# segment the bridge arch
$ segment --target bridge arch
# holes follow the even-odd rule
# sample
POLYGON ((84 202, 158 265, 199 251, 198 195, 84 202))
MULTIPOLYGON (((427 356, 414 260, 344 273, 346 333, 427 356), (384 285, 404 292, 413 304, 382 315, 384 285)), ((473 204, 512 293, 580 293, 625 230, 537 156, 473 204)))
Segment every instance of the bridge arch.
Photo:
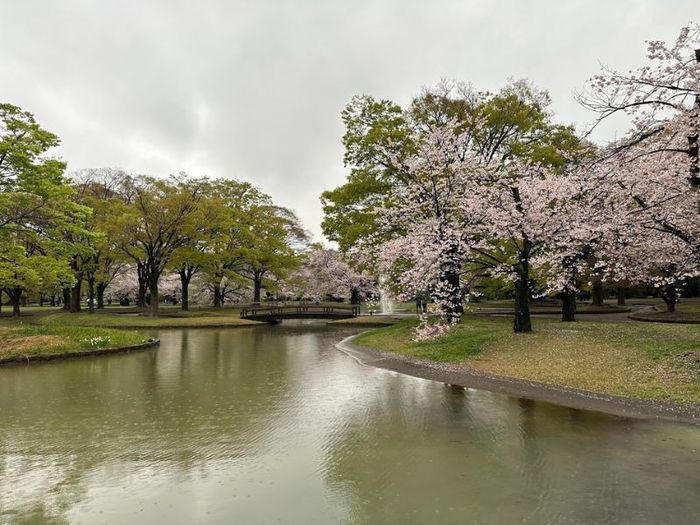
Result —
POLYGON ((344 319, 357 317, 360 313, 360 307, 357 305, 318 305, 310 304, 308 305, 278 306, 253 306, 241 309, 240 316, 243 319, 268 322, 278 322, 287 319, 344 319))

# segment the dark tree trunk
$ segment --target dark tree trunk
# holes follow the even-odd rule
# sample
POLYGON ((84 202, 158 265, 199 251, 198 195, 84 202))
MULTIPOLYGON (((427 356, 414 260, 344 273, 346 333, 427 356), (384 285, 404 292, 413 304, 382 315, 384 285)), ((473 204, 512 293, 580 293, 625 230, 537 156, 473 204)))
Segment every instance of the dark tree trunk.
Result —
POLYGON ((416 297, 416 313, 420 315, 423 314, 427 313, 427 311, 428 297, 422 294, 421 294, 416 297))
POLYGON ((93 314, 95 310, 95 281, 94 277, 87 277, 88 287, 88 309, 89 313, 93 314))
POLYGON ((514 322, 513 326, 516 333, 528 333, 532 331, 532 327, 530 311, 531 293, 530 295, 529 255, 532 247, 531 240, 523 239, 523 248, 519 256, 517 271, 517 279, 515 283, 514 322))
POLYGON ((63 297, 63 304, 62 309, 65 311, 70 311, 71 295, 71 290, 69 287, 65 287, 62 291, 63 297))
POLYGON ((452 267, 449 271, 444 273, 442 277, 443 287, 446 287, 444 300, 446 300, 446 304, 444 308, 444 312, 449 322, 453 324, 459 322, 463 314, 464 308, 462 300, 462 295, 460 285, 460 277, 459 272, 452 267))
POLYGON ((137 294, 136 303, 137 307, 141 308, 145 308, 146 304, 147 280, 145 267, 140 261, 137 265, 138 291, 137 294))
POLYGON ((616 292, 617 298, 617 305, 620 306, 625 306, 626 302, 626 289, 623 287, 618 287, 616 292))
POLYGON ((562 307, 562 322, 575 322, 576 304, 576 293, 568 290, 561 293, 562 307))
POLYGON ((592 294, 591 301, 591 305, 600 307, 604 306, 604 294, 603 283, 601 279, 596 277, 593 282, 591 294, 592 294))
POLYGON ((444 261, 440 267, 438 288, 436 295, 441 310, 450 324, 458 323, 461 319, 464 310, 463 301, 463 296, 460 277, 461 269, 461 265, 457 245, 451 242, 443 253, 444 261))
POLYGON ((97 302, 97 309, 104 309, 104 294, 106 290, 107 286, 107 284, 101 282, 97 284, 96 288, 97 302))
POLYGON ((11 302, 12 306, 12 317, 19 317, 21 313, 20 310, 21 299, 22 293, 22 288, 16 287, 7 292, 11 302))
POLYGON ((518 267, 518 277, 515 283, 514 328, 514 332, 519 333, 528 333, 532 331, 530 311, 530 298, 529 275, 529 262, 527 258, 521 258, 518 267))
POLYGON ((181 281, 181 311, 189 311, 189 285, 192 277, 191 273, 186 270, 178 271, 181 281))
POLYGON ((159 311, 159 274, 155 271, 151 271, 149 281, 150 302, 150 306, 149 315, 152 317, 158 317, 159 311))
POLYGON ((44 306, 44 297, 42 293, 40 293, 39 296, 39 306, 42 307, 44 306))
POLYGON ((222 306, 222 294, 221 287, 217 285, 213 287, 214 295, 213 302, 214 300, 214 307, 217 308, 221 308, 222 306))
POLYGON ((678 297, 675 286, 668 286, 660 291, 660 296, 664 301, 667 307, 667 311, 673 314, 676 310, 676 306, 678 297))
POLYGON ((79 277, 71 290, 70 299, 70 313, 77 313, 81 312, 81 289, 82 281, 79 277))
POLYGON ((256 304, 260 304, 261 300, 262 278, 256 277, 254 279, 254 294, 253 303, 256 304))
POLYGON ((358 290, 354 288, 351 291, 351 296, 350 300, 351 304, 355 305, 359 305, 361 303, 359 290, 358 290))
POLYGON ((51 297, 50 298, 50 305, 53 307, 57 306, 56 305, 56 293, 52 293, 51 297))

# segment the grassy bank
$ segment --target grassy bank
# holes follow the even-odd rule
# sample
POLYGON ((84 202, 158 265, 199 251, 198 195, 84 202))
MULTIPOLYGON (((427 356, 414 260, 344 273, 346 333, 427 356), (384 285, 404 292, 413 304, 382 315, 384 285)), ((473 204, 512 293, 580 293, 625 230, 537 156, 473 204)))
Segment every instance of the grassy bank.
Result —
MULTIPOLYGON (((603 306, 594 306, 587 302, 577 302, 577 312, 582 313, 605 313, 617 310, 624 310, 636 306, 654 306, 660 311, 666 311, 666 304, 659 298, 628 298, 625 305, 621 306, 617 305, 617 301, 613 299, 606 299, 603 306)), ((486 300, 482 301, 468 303, 468 310, 473 311, 500 309, 512 309, 514 305, 512 300, 486 300)), ((700 314, 700 298, 681 298, 676 305, 677 311, 700 314)), ((531 311, 539 313, 550 310, 561 311, 561 301, 548 299, 543 301, 534 301, 531 305, 531 311)))
POLYGON ((390 326, 396 324, 398 320, 389 316, 375 315, 371 316, 367 315, 361 315, 354 318, 342 319, 328 322, 329 325, 367 326, 365 327, 390 326))
POLYGON ((655 322, 684 323, 700 323, 700 301, 697 299, 683 299, 680 303, 676 305, 676 312, 667 312, 665 305, 654 304, 655 309, 649 309, 633 314, 633 318, 640 320, 655 322))
MULTIPOLYGON (((514 307, 512 301, 491 301, 487 302, 470 304, 467 311, 474 313, 481 313, 512 312, 514 307)), ((576 314, 603 314, 629 312, 630 308, 625 306, 620 306, 609 304, 600 307, 587 304, 578 303, 576 309, 576 314)), ((561 314, 561 305, 551 304, 540 304, 536 303, 530 306, 532 314, 561 314)))
POLYGON ((59 354, 67 354, 89 350, 130 346, 146 342, 149 338, 146 334, 139 332, 91 327, 59 326, 39 326, 15 321, 11 322, 3 321, 0 325, 0 359, 8 357, 59 354))
POLYGON ((690 403, 700 403, 700 325, 666 325, 639 323, 588 322, 562 323, 555 320, 539 319, 535 321, 535 332, 531 334, 513 334, 510 319, 478 318, 469 316, 445 336, 434 341, 418 343, 411 341, 413 321, 404 321, 391 327, 381 328, 359 336, 355 342, 360 345, 384 351, 432 360, 456 363, 472 369, 504 376, 618 395, 690 403))
POLYGON ((120 313, 114 310, 108 310, 97 312, 93 314, 85 313, 74 314, 61 312, 40 317, 32 322, 46 326, 68 326, 130 328, 143 329, 174 328, 251 325, 257 323, 239 318, 239 310, 229 309, 221 310, 199 310, 188 312, 170 311, 164 311, 160 317, 153 318, 141 313, 120 313))

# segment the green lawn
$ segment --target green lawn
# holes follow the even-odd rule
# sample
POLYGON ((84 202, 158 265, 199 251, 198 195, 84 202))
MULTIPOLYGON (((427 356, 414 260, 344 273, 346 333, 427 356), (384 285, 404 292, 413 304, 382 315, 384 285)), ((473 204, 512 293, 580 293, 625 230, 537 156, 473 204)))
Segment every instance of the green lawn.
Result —
MULTIPOLYGON (((470 306, 476 308, 513 308, 513 300, 506 299, 504 300, 489 300, 469 303, 470 306)), ((626 305, 652 305, 664 309, 666 304, 659 298, 627 298, 626 305)), ((700 312, 700 298, 684 298, 679 300, 676 308, 691 311, 700 312)), ((543 302, 534 301, 530 306, 535 309, 540 308, 559 308, 558 301, 552 302, 551 301, 543 302)), ((598 307, 592 307, 589 302, 577 302, 577 309, 600 308, 598 307)), ((605 299, 605 307, 613 307, 617 306, 617 299, 605 299)))
POLYGON ((328 322, 329 325, 343 325, 366 326, 370 327, 375 326, 384 326, 396 324, 398 320, 389 316, 379 315, 361 315, 354 318, 342 319, 328 322))
POLYGON ((0 358, 12 356, 22 356, 70 353, 94 349, 113 348, 134 345, 148 341, 148 336, 142 332, 90 327, 60 326, 52 325, 40 326, 14 320, 3 320, 0 324, 0 358))
POLYGON ((239 310, 229 308, 217 310, 195 310, 188 312, 176 310, 161 312, 161 316, 156 318, 149 317, 142 313, 116 313, 110 310, 97 312, 93 314, 87 313, 72 314, 64 312, 48 315, 34 319, 36 323, 49 326, 82 326, 126 328, 148 328, 152 329, 163 328, 217 326, 228 326, 251 325, 257 323, 239 318, 239 310))
POLYGON ((403 321, 396 325, 363 334, 356 339, 357 344, 379 350, 427 359, 461 364, 469 368, 500 375, 618 395, 696 403, 700 403, 700 325, 668 325, 645 323, 578 322, 562 323, 556 320, 536 319, 533 334, 516 334, 512 332, 510 319, 468 317, 447 335, 434 341, 417 343, 410 340, 416 321, 403 321))

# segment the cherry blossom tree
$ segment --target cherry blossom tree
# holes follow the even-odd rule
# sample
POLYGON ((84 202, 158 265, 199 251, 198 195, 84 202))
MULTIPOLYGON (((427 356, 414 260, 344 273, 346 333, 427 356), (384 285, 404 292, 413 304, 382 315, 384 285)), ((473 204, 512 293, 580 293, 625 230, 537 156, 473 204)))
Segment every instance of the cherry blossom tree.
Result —
POLYGON ((607 265, 606 271, 612 279, 623 279, 628 282, 652 285, 664 301, 669 312, 673 312, 683 286, 692 278, 700 275, 700 258, 697 253, 679 239, 664 232, 652 232, 640 226, 627 232, 626 237, 618 237, 611 239, 612 249, 617 256, 607 265))
POLYGON ((459 204, 468 188, 468 173, 480 171, 480 160, 469 151, 469 135, 458 130, 456 123, 436 128, 415 137, 415 153, 402 159, 395 155, 391 161, 404 173, 405 183, 394 187, 388 199, 392 205, 381 210, 380 222, 389 239, 381 246, 379 259, 381 272, 390 274, 395 267, 401 269, 398 281, 401 298, 410 298, 427 291, 438 306, 444 321, 450 325, 458 322, 463 312, 464 290, 461 280, 462 269, 468 250, 469 233, 462 228, 463 214, 459 204))
POLYGON ((697 193, 686 181, 687 158, 671 152, 658 152, 653 155, 638 156, 636 148, 629 148, 600 164, 608 172, 597 187, 598 194, 603 196, 604 203, 598 207, 598 223, 604 223, 602 250, 603 254, 599 266, 606 278, 615 282, 628 282, 653 285, 672 311, 674 307, 679 287, 696 274, 700 255, 700 225, 697 193))
POLYGON ((112 279, 105 291, 105 297, 110 303, 114 301, 121 303, 123 301, 135 302, 139 294, 139 280, 135 266, 130 266, 125 268, 112 279))
POLYGON ((602 151, 601 162, 608 174, 599 187, 601 193, 607 195, 608 203, 600 209, 606 211, 609 228, 606 257, 599 265, 609 278, 624 279, 653 284, 672 311, 678 286, 694 274, 700 247, 700 166, 698 158, 698 136, 700 132, 700 25, 692 23, 682 28, 676 41, 671 45, 658 41, 647 42, 648 65, 624 74, 607 67, 590 81, 588 92, 580 96, 581 102, 598 113, 598 124, 616 115, 626 115, 632 120, 629 132, 602 151))
POLYGON ((423 141, 417 141, 416 153, 402 162, 402 169, 411 176, 411 183, 397 188, 390 196, 392 206, 383 210, 383 221, 396 234, 382 245, 380 260, 384 271, 398 270, 398 280, 404 297, 428 290, 448 325, 457 322, 461 316, 465 291, 465 266, 495 275, 505 275, 513 281, 515 290, 514 330, 519 333, 532 331, 530 316, 532 259, 555 242, 566 244, 563 231, 573 235, 570 222, 566 215, 574 188, 572 181, 562 170, 521 160, 484 164, 481 158, 464 148, 465 140, 455 125, 432 130, 423 141))
POLYGON ((290 275, 285 284, 287 294, 299 297, 320 300, 326 296, 330 296, 336 299, 347 300, 354 304, 359 304, 364 299, 371 295, 376 295, 377 291, 374 281, 371 277, 354 269, 336 250, 319 248, 310 254, 299 270, 290 275))
POLYGON ((632 119, 632 127, 628 134, 609 150, 613 154, 631 147, 637 148, 637 155, 647 156, 660 152, 681 154, 688 157, 688 181, 693 188, 700 188, 700 166, 698 158, 698 139, 700 131, 700 23, 691 23, 682 28, 676 41, 671 45, 658 41, 647 41, 647 57, 650 63, 636 70, 623 73, 606 67, 589 81, 589 90, 578 98, 585 105, 598 113, 598 123, 622 113, 632 119))
POLYGON ((550 186, 543 192, 539 194, 546 204, 548 199, 555 213, 551 216, 548 233, 541 250, 532 258, 533 267, 544 277, 543 296, 556 295, 562 300, 562 321, 570 322, 575 320, 576 306, 576 297, 586 283, 592 286, 590 278, 596 276, 597 268, 595 262, 600 255, 602 242, 609 219, 604 212, 605 194, 600 191, 601 185, 607 175, 597 164, 586 163, 570 167, 566 172, 554 175, 545 181, 550 186))
POLYGON ((514 332, 531 332, 530 304, 532 299, 532 266, 545 252, 558 263, 550 268, 558 278, 552 288, 571 299, 573 281, 582 254, 592 238, 591 232, 578 226, 575 203, 583 190, 575 174, 564 170, 517 160, 503 163, 483 173, 463 199, 461 205, 465 213, 465 225, 475 237, 468 261, 495 275, 504 275, 512 280, 514 287, 514 332))

